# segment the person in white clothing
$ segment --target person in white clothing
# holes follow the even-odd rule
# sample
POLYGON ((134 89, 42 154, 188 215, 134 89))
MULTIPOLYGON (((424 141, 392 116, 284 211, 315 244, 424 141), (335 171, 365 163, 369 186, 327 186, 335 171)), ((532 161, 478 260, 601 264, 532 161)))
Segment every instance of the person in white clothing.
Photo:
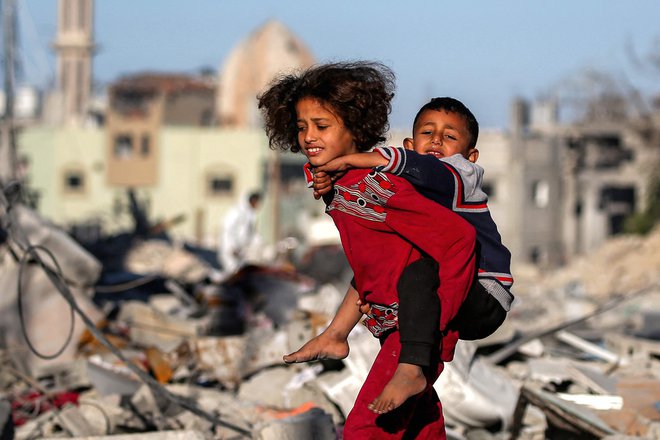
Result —
POLYGON ((257 210, 261 201, 261 194, 257 192, 253 192, 243 199, 235 206, 231 208, 224 218, 221 227, 220 241, 218 252, 218 257, 221 268, 225 276, 229 276, 236 272, 245 264, 249 249, 253 246, 258 239, 258 234, 256 230, 256 222, 257 210))

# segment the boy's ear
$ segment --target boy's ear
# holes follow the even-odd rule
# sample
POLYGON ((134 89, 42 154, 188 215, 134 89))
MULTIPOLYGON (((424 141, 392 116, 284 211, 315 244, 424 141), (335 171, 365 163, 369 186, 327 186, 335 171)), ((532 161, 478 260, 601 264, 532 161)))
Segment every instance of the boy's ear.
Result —
POLYGON ((403 144, 404 148, 409 150, 413 150, 413 139, 409 137, 408 137, 404 139, 403 144))
POLYGON ((467 157, 470 162, 475 163, 477 162, 479 155, 479 150, 475 148, 473 148, 469 150, 467 157))

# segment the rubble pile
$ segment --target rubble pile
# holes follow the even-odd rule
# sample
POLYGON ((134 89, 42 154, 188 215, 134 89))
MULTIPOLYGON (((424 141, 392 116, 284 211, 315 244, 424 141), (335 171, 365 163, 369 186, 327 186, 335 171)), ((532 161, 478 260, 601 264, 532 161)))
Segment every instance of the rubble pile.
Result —
MULTIPOLYGON (((281 358, 324 329, 344 296, 345 282, 320 282, 288 266, 247 266, 228 279, 219 279, 214 267, 193 251, 162 238, 131 236, 119 260, 106 261, 108 254, 91 253, 60 230, 25 211, 25 219, 0 224, 13 237, 0 245, 0 285, 5 293, 1 300, 0 438, 171 439, 339 439, 341 428, 378 349, 378 342, 360 325, 350 334, 351 353, 345 360, 284 365, 281 358), (85 318, 64 299, 56 277, 65 279, 85 318), (44 246, 52 255, 36 248, 40 258, 19 258, 31 246, 44 246), (16 313, 19 296, 25 316, 19 320, 16 313)), ((504 326, 485 341, 459 342, 455 357, 434 385, 443 403, 449 439, 660 438, 660 273, 660 228, 646 237, 620 237, 606 244, 601 250, 551 274, 534 268, 514 268, 516 302, 504 326)))

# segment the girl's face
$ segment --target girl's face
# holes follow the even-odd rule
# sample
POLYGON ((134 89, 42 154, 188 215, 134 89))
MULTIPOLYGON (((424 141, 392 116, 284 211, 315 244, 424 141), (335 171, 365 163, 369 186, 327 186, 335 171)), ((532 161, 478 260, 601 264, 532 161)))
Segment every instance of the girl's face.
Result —
POLYGON ((320 166, 338 157, 358 152, 352 133, 345 127, 342 120, 332 111, 331 107, 322 105, 320 101, 314 98, 306 97, 298 101, 296 105, 298 132, 298 141, 301 149, 308 159, 312 166, 320 166))

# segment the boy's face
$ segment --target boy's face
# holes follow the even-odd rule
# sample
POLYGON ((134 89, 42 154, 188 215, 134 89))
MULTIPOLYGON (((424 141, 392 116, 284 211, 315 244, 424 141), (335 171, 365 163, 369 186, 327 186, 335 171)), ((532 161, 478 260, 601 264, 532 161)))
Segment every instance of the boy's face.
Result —
POLYGON ((476 162, 479 154, 477 148, 470 148, 471 135, 468 131, 467 124, 464 117, 458 113, 441 110, 426 109, 420 115, 416 125, 413 129, 413 139, 407 138, 404 142, 405 148, 413 150, 421 154, 430 154, 439 158, 448 157, 457 154, 461 155, 472 162, 476 162))
POLYGON ((296 106, 298 133, 298 141, 301 149, 308 159, 312 166, 320 166, 335 158, 353 153, 358 151, 352 134, 344 125, 342 120, 327 105, 323 105, 319 100, 307 97, 299 100, 296 106))

